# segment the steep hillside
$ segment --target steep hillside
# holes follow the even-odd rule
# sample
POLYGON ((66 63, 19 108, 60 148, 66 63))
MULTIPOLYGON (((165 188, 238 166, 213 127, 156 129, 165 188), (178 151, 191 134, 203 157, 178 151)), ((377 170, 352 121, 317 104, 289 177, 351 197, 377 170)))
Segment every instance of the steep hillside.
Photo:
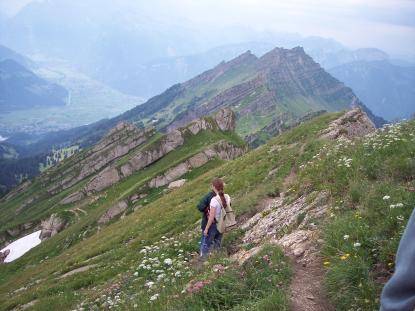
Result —
POLYGON ((65 106, 68 94, 67 90, 60 86, 49 82, 39 77, 15 61, 10 59, 0 61, 0 110, 2 113, 20 109, 25 109, 34 107, 51 106, 65 106))
POLYGON ((241 139, 233 133, 234 125, 234 113, 229 110, 221 110, 214 117, 196 120, 187 126, 165 135, 155 132, 154 128, 139 129, 130 124, 122 122, 114 128, 97 144, 92 147, 76 153, 59 164, 47 170, 34 180, 25 182, 2 198, 0 213, 1 242, 15 238, 34 228, 45 228, 41 223, 54 213, 58 213, 65 223, 70 222, 77 213, 78 208, 83 207, 107 196, 107 190, 117 199, 112 205, 120 204, 124 206, 122 212, 131 204, 131 209, 143 203, 141 199, 146 195, 157 197, 166 186, 185 175, 193 175, 201 167, 214 165, 223 160, 228 160, 240 155, 245 151, 241 139))
MULTIPOLYGON (((168 171, 182 163, 191 163, 189 156, 206 152, 206 147, 194 144, 201 141, 198 135, 210 133, 226 138, 228 132, 206 130, 190 136, 181 147, 171 152, 144 170, 140 170, 103 191, 91 195, 67 206, 76 214, 68 227, 45 241, 15 262, 0 266, 0 292, 1 310, 8 310, 18 306, 36 310, 51 309, 72 310, 97 309, 186 310, 220 309, 225 310, 347 310, 351 309, 370 310, 378 308, 379 290, 393 269, 393 257, 404 225, 415 203, 414 188, 415 125, 413 121, 377 130, 363 112, 356 109, 346 113, 324 114, 302 124, 272 139, 266 144, 234 160, 226 162, 216 161, 186 173, 189 181, 174 191, 145 191, 146 197, 142 197, 141 186, 166 180, 168 171), (194 206, 208 190, 213 177, 224 177, 227 192, 232 196, 238 219, 238 229, 225 234, 224 251, 216 254, 204 265, 196 263, 200 215, 194 206), (135 209, 120 219, 107 221, 109 208, 114 211, 135 209), (139 201, 130 204, 134 193, 139 201)), ((119 168, 151 150, 160 150, 154 142, 163 140, 164 136, 148 140, 109 166, 119 168)), ((34 195, 32 191, 19 191, 0 206, 11 212, 23 201, 34 195)), ((55 205, 76 189, 69 188, 51 197, 55 205)), ((185 129, 198 128, 206 122, 197 122, 185 129)), ((37 202, 31 209, 46 209, 37 202)), ((88 189, 86 181, 78 189, 88 189)))
POLYGON ((386 119, 391 121, 404 118, 410 118, 415 112, 415 67, 403 67, 395 65, 386 60, 380 61, 353 62, 329 69, 330 74, 342 81, 348 86, 352 88, 357 95, 373 113, 386 119))

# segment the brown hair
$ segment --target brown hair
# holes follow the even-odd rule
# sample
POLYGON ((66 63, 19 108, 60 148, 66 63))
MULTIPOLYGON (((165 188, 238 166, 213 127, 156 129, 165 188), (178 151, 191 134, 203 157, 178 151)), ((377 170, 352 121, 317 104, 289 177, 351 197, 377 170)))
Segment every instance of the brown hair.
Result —
POLYGON ((217 190, 222 202, 223 207, 225 208, 227 207, 227 203, 224 194, 224 185, 223 181, 219 178, 215 178, 212 182, 212 186, 217 190))

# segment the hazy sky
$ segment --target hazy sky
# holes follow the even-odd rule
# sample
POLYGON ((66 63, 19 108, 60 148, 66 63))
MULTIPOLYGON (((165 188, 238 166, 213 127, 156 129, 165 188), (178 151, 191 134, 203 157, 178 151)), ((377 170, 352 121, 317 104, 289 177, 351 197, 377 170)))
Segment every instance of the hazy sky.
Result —
MULTIPOLYGON (((243 26, 257 30, 268 30, 278 32, 293 32, 305 35, 315 35, 333 38, 352 48, 365 47, 378 47, 392 54, 398 54, 415 55, 415 0, 286 0, 282 1, 276 0, 166 0, 158 2, 155 14, 161 9, 173 17, 190 19, 196 26, 208 27, 212 25, 235 26, 233 25, 243 26)), ((14 14, 24 5, 35 0, 0 0, 0 10, 10 16, 14 14)), ((144 0, 120 0, 124 2, 137 3, 144 0)), ((88 1, 86 0, 72 0, 76 1, 88 1)))

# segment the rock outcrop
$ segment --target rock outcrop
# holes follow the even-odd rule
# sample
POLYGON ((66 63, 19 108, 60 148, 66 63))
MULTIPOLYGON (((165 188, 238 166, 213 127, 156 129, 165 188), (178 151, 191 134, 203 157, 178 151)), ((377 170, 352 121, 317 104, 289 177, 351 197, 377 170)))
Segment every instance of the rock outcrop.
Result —
POLYGON ((331 122, 328 128, 321 132, 321 137, 333 140, 342 137, 347 139, 351 139, 355 137, 361 137, 366 135, 372 132, 376 129, 374 124, 368 117, 365 112, 363 112, 361 108, 357 107, 349 111, 348 111, 339 118, 331 122))
POLYGON ((39 237, 42 241, 43 240, 47 239, 55 235, 59 232, 65 228, 66 222, 62 219, 56 214, 52 214, 49 218, 41 222, 41 232, 39 237))
POLYGON ((100 191, 118 182, 121 178, 117 168, 113 167, 108 167, 105 169, 100 173, 92 178, 89 183, 85 186, 85 190, 88 194, 100 191))
POLYGON ((183 145, 184 141, 183 133, 178 130, 169 133, 162 138, 156 143, 151 146, 147 150, 140 151, 129 160, 126 164, 122 165, 120 169, 121 171, 122 177, 127 177, 134 172, 139 170, 149 165, 158 160, 168 153, 180 146, 183 145))
POLYGON ((328 200, 328 194, 324 192, 314 192, 307 195, 302 195, 293 202, 289 204, 284 204, 284 198, 280 197, 275 199, 272 204, 268 205, 263 211, 259 212, 242 224, 241 229, 246 230, 242 242, 258 245, 249 250, 242 250, 232 256, 232 258, 241 264, 261 250, 264 241, 268 241, 290 249, 290 251, 294 257, 299 257, 314 250, 306 247, 307 243, 311 242, 315 226, 312 221, 322 218, 327 212, 329 207, 328 200), (284 235, 285 231, 292 229, 291 234, 284 235), (308 204, 311 197, 315 198, 308 204))
POLYGON ((78 191, 69 195, 60 201, 60 204, 68 204, 79 201, 85 197, 85 193, 82 191, 78 191))
MULTIPOLYGON (((92 178, 85 187, 84 190, 87 194, 100 191, 144 168, 148 166, 184 144, 186 135, 197 135, 201 130, 214 129, 220 129, 224 131, 230 131, 234 129, 235 123, 235 115, 230 109, 221 109, 214 117, 214 124, 206 119, 199 119, 192 122, 186 127, 174 130, 168 133, 160 139, 152 144, 134 154, 128 161, 120 166, 107 167, 107 168, 92 178)), ((158 187, 166 185, 183 175, 191 169, 199 167, 211 159, 217 157, 227 160, 232 159, 244 153, 246 149, 234 146, 224 141, 223 141, 194 156, 185 162, 169 170, 164 174, 156 177, 150 183, 150 187, 158 187)), ((69 197, 64 199, 70 200, 69 197)))
POLYGON ((172 168, 168 170, 163 174, 157 176, 150 181, 148 185, 151 188, 159 187, 164 186, 170 183, 178 178, 182 176, 191 170, 202 166, 214 158, 218 158, 224 160, 231 160, 242 155, 247 151, 247 147, 239 147, 232 144, 224 140, 222 140, 199 153, 191 157, 185 161, 172 168))
POLYGON ((127 209, 128 205, 126 201, 120 201, 110 208, 99 218, 98 223, 99 224, 103 224, 107 223, 112 219, 118 216, 122 213, 127 209))
POLYGON ((215 115, 215 120, 219 128, 223 131, 234 131, 235 129, 235 116, 234 112, 230 109, 229 108, 225 108, 225 109, 218 110, 220 111, 215 115))
POLYGON ((4 252, 0 252, 0 264, 4 263, 5 260, 10 253, 10 251, 11 250, 7 249, 4 252))
MULTIPOLYGON (((81 155, 77 155, 80 159, 73 159, 67 170, 62 173, 54 174, 53 169, 52 172, 45 175, 49 182, 54 182, 52 186, 47 189, 50 194, 54 194, 60 191, 68 188, 87 177, 99 171, 115 160, 125 155, 133 149, 147 141, 154 133, 154 128, 143 129, 139 129, 133 125, 125 122, 120 122, 117 126, 112 129, 92 148, 81 155)), ((62 201, 69 202, 74 202, 73 198, 66 198, 62 201)))
POLYGON ((185 184, 186 180, 187 179, 180 179, 172 182, 168 185, 168 189, 180 188, 181 187, 185 184))

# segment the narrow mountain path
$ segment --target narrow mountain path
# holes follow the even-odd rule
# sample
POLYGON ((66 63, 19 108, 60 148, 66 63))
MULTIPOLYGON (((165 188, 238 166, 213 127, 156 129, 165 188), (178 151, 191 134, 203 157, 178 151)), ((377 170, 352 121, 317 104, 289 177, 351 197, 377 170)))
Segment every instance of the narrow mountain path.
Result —
POLYGON ((335 308, 330 304, 325 292, 323 285, 324 271, 322 264, 321 259, 315 258, 306 265, 300 262, 292 255, 290 255, 294 272, 292 282, 290 288, 290 308, 294 311, 331 311, 335 308))

